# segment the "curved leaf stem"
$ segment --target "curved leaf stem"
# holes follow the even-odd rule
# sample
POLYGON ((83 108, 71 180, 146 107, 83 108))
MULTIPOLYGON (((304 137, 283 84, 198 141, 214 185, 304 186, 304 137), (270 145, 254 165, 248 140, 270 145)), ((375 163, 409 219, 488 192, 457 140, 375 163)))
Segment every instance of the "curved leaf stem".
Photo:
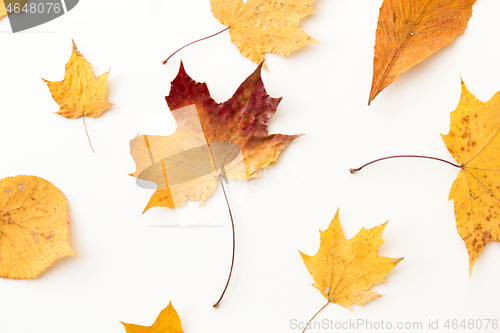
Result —
POLYGON ((220 297, 217 302, 212 306, 215 308, 217 308, 223 297, 228 287, 231 277, 233 269, 234 264, 235 252, 235 234, 234 223, 232 214, 227 196, 224 185, 224 178, 221 177, 221 183, 224 195, 227 205, 230 217, 232 230, 232 256, 230 269, 228 279, 224 289, 220 297))
POLYGON ((327 302, 321 309, 317 311, 314 315, 307 323, 304 328, 302 332, 303 333, 305 332, 308 326, 321 311, 331 302, 329 301, 327 301, 327 302))
POLYGON ((82 117, 85 130, 89 143, 90 147, 95 154, 95 151, 92 146, 91 142, 87 129, 85 121, 85 117, 83 113, 82 116, 82 117))
POLYGON ((206 37, 196 40, 185 45, 180 48, 171 54, 170 56, 160 62, 164 65, 167 63, 170 58, 181 50, 190 45, 203 40, 213 37, 229 29, 231 27, 226 27, 226 28, 216 33, 206 37))
POLYGON ((462 166, 453 163, 442 159, 440 158, 426 156, 418 155, 393 155, 395 156, 390 156, 374 160, 365 164, 358 168, 353 168, 349 169, 350 173, 354 173, 361 170, 362 169, 367 166, 376 162, 388 159, 397 158, 422 158, 435 160, 443 162, 458 168, 462 168, 462 166))

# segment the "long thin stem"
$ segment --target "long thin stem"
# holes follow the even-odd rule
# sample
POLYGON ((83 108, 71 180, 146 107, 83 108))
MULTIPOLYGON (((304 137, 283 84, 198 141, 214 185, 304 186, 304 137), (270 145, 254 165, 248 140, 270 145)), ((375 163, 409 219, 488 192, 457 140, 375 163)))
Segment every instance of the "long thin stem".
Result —
POLYGON ((185 45, 180 48, 173 53, 168 57, 162 61, 162 63, 163 65, 167 63, 170 58, 181 50, 190 45, 203 40, 213 37, 229 29, 231 27, 226 27, 226 28, 216 33, 206 37, 196 40, 185 45))
POLYGON ((212 306, 215 308, 217 308, 223 297, 228 287, 231 277, 233 269, 234 264, 235 252, 235 234, 234 223, 232 214, 227 196, 224 185, 224 180, 225 179, 221 178, 221 183, 224 195, 227 205, 228 208, 231 221, 232 233, 232 254, 231 265, 227 282, 223 291, 220 297, 217 302, 212 306))
POLYGON ((93 152, 95 153, 95 151, 92 146, 91 142, 87 129, 85 121, 85 117, 82 113, 82 117, 85 130, 89 143, 90 146, 93 152))
POLYGON ((305 326, 302 332, 303 333, 305 332, 308 326, 321 311, 331 302, 329 301, 327 301, 327 302, 321 309, 317 311, 314 315, 308 322, 305 326))
POLYGON ((352 168, 348 170, 352 173, 359 171, 365 167, 376 162, 388 159, 397 158, 422 158, 435 160, 443 162, 458 168, 462 168, 462 166, 453 163, 442 159, 440 158, 426 156, 418 155, 394 155, 396 156, 391 156, 378 159, 375 160, 367 163, 358 168, 352 168))

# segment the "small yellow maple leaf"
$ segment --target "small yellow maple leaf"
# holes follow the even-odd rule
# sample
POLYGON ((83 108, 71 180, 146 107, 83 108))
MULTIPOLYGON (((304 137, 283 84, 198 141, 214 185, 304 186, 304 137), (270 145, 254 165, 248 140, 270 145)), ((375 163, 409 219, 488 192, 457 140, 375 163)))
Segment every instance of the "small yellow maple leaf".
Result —
POLYGON ((216 19, 221 23, 229 27, 231 40, 238 48, 241 54, 258 64, 264 60, 264 53, 271 52, 286 57, 292 52, 310 43, 319 43, 300 29, 299 22, 301 18, 314 13, 313 4, 314 0, 249 0, 245 3, 240 0, 211 0, 211 10, 216 19))
POLYGON ((183 333, 181 326, 181 322, 179 317, 176 311, 172 305, 170 301, 169 304, 165 309, 161 311, 156 320, 152 326, 144 326, 132 324, 129 324, 121 322, 124 326, 127 333, 183 333))
POLYGON ((335 303, 350 309, 352 304, 363 305, 367 302, 381 296, 370 289, 374 285, 385 281, 385 277, 403 258, 394 259, 378 256, 378 249, 383 244, 382 235, 387 222, 370 229, 361 229, 359 233, 351 239, 345 239, 337 211, 327 230, 320 232, 320 247, 316 255, 310 256, 300 252, 305 264, 315 281, 314 285, 329 302, 335 303))
POLYGON ((29 279, 37 277, 48 267, 59 258, 76 255, 69 245, 69 217, 67 201, 63 193, 51 183, 39 177, 19 175, 19 176, 5 178, 0 181, 0 277, 14 279, 29 279))
POLYGON ((73 40, 73 51, 70 58, 65 67, 65 75, 63 81, 54 82, 43 79, 48 85, 53 98, 61 108, 56 113, 64 117, 72 119, 78 118, 83 116, 92 117, 97 117, 114 104, 107 102, 106 97, 109 71, 96 77, 93 72, 91 66, 77 49, 73 40))
POLYGON ((468 90, 462 80, 462 89, 460 101, 456 109, 451 114, 451 121, 449 134, 442 136, 447 148, 462 168, 453 184, 448 197, 454 200, 454 207, 458 233, 464 239, 469 255, 469 267, 470 275, 476 261, 487 243, 494 240, 500 241, 500 144, 500 92, 496 93, 488 102, 484 103, 476 99, 468 90))

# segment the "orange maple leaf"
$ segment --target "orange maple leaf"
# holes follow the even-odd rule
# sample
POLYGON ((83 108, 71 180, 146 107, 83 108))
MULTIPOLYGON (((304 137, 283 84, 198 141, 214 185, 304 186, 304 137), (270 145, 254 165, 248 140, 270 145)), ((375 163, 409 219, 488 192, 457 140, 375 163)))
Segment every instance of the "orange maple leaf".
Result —
POLYGON ((229 28, 231 40, 238 48, 241 54, 259 65, 264 59, 264 53, 271 52, 287 58, 291 52, 311 43, 318 43, 315 39, 306 34, 299 26, 300 19, 314 13, 313 4, 314 0, 283 0, 278 2, 263 0, 249 0, 245 2, 241 0, 211 0, 211 10, 216 19, 229 28))
POLYGON ((140 179, 155 182, 158 188, 151 198, 144 211, 156 206, 174 208, 184 205, 187 200, 199 201, 201 205, 212 194, 221 178, 236 180, 244 180, 256 177, 259 170, 275 162, 282 150, 292 141, 302 135, 288 135, 276 134, 268 135, 267 124, 276 111, 280 99, 268 97, 260 76, 261 64, 240 86, 231 99, 221 104, 216 103, 210 96, 206 84, 196 82, 187 75, 181 62, 178 75, 172 83, 170 94, 165 98, 178 125, 176 131, 170 136, 141 135, 130 141, 130 150, 136 164, 136 171, 131 175, 140 179))
POLYGON ((384 0, 380 10, 376 34, 376 40, 374 56, 372 85, 368 105, 384 89, 393 82, 404 72, 426 59, 431 55, 452 42, 466 28, 468 21, 472 14, 472 6, 476 0, 384 0))

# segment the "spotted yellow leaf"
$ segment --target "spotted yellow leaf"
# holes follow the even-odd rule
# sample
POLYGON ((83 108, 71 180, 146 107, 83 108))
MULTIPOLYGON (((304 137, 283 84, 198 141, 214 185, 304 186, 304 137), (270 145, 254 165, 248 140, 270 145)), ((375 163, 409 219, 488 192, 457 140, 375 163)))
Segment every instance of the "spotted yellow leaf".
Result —
POLYGON ((19 176, 3 178, 0 182, 0 277, 12 279, 30 279, 38 276, 58 259, 67 256, 77 255, 71 248, 69 242, 69 218, 67 201, 63 193, 51 183, 39 177, 19 175, 19 176))
POLYGON ((460 171, 450 190, 449 199, 454 199, 454 207, 458 233, 464 239, 469 255, 469 270, 471 274, 475 263, 487 243, 494 240, 500 241, 500 133, 500 92, 496 93, 489 101, 484 103, 475 98, 467 89, 462 81, 462 90, 459 104, 451 114, 451 122, 449 134, 442 136, 449 151, 461 167, 460 171))
POLYGON ((274 53, 286 58, 292 52, 308 44, 318 42, 303 31, 299 26, 299 21, 304 17, 315 12, 313 8, 313 0, 249 0, 245 2, 241 0, 211 0, 211 10, 216 19, 229 28, 231 40, 238 48, 241 54, 258 64, 263 61, 265 53, 274 53))

